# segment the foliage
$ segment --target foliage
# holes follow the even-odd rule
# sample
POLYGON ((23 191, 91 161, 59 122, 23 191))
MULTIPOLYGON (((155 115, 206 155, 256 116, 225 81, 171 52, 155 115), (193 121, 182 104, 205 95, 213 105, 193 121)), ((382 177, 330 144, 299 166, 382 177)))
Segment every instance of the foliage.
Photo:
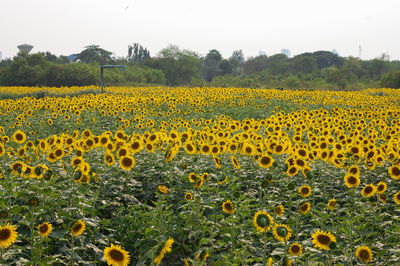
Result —
MULTIPOLYGON (((0 264, 5 265, 97 265, 106 263, 105 257, 118 261, 118 256, 113 257, 108 248, 111 244, 118 245, 126 260, 128 252, 131 265, 150 265, 155 262, 164 265, 246 265, 266 264, 271 259, 275 265, 285 265, 289 260, 298 265, 353 265, 368 262, 378 265, 395 265, 399 260, 400 182, 400 92, 395 89, 370 89, 355 91, 329 91, 223 88, 107 87, 102 95, 98 86, 53 88, 25 87, 0 87, 0 93, 15 98, 0 100, 0 223, 1 243, 0 264), (51 224, 52 231, 47 234, 38 231, 38 225, 51 224), (72 237, 71 226, 84 223, 78 233, 72 237), (369 252, 361 255, 361 248, 369 252)), ((283 81, 295 84, 310 78, 306 75, 300 79, 282 77, 283 81)))

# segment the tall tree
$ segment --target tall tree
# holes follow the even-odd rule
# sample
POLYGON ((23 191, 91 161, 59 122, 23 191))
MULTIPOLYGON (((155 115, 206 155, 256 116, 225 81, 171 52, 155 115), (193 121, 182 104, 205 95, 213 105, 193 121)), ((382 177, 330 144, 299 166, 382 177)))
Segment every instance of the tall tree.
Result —
POLYGON ((82 51, 76 56, 75 61, 78 61, 86 63, 95 63, 104 64, 111 63, 112 61, 112 56, 111 58, 112 52, 103 49, 98 45, 88 45, 90 46, 86 46, 84 50, 82 51))
POLYGON ((128 62, 133 62, 139 64, 140 64, 145 60, 150 58, 150 52, 145 48, 141 45, 137 43, 133 43, 133 45, 129 45, 128 48, 128 59, 127 57, 128 62))
POLYGON ((203 62, 203 78, 208 81, 211 81, 215 76, 219 74, 219 64, 222 59, 222 56, 218 50, 214 49, 211 49, 207 54, 203 62))

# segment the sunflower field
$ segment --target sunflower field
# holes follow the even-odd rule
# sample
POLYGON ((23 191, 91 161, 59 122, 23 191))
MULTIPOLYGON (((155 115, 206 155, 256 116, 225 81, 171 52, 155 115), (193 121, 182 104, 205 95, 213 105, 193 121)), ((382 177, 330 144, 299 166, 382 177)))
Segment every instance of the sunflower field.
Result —
POLYGON ((398 265, 400 258, 400 90, 382 88, 357 91, 330 91, 222 88, 108 87, 102 95, 98 86, 52 88, 0 87, 0 265, 358 265, 398 265))

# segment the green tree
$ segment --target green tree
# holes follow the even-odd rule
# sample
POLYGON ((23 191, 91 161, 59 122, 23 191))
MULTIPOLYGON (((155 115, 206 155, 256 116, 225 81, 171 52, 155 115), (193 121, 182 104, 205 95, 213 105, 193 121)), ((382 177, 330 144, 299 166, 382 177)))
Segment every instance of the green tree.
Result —
POLYGON ((304 54, 300 54, 302 55, 295 56, 292 60, 292 67, 293 71, 295 74, 299 73, 308 74, 313 72, 317 70, 317 65, 316 61, 312 56, 304 54))
POLYGON ((178 46, 174 45, 170 45, 160 51, 158 58, 152 58, 143 62, 146 66, 162 70, 165 76, 167 85, 185 85, 190 84, 191 81, 200 77, 201 66, 201 62, 197 53, 187 50, 181 50, 178 46))
POLYGON ((77 55, 75 59, 76 62, 90 63, 107 64, 112 62, 113 61, 111 57, 112 54, 113 53, 103 49, 98 45, 90 45, 85 47, 85 49, 78 54, 77 55))
POLYGON ((388 88, 400 88, 400 69, 396 70, 393 70, 389 73, 385 74, 380 81, 381 86, 388 88))
POLYGON ((128 56, 127 58, 128 62, 133 62, 139 64, 140 64, 145 60, 150 58, 150 52, 145 48, 141 45, 137 43, 133 43, 133 45, 129 45, 128 48, 128 56))
POLYGON ((204 59, 202 67, 203 69, 203 78, 208 81, 211 81, 214 77, 220 73, 219 64, 222 59, 222 56, 218 50, 214 49, 211 49, 207 54, 204 59))

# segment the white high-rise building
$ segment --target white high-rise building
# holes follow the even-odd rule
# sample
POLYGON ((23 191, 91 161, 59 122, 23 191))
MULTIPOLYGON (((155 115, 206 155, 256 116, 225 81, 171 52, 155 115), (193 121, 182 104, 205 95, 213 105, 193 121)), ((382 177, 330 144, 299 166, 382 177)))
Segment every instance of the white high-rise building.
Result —
POLYGON ((0 51, 0 63, 2 60, 2 51, 0 51))
POLYGON ((259 52, 259 56, 266 56, 266 52, 261 50, 259 52))
POLYGON ((288 49, 281 49, 281 53, 286 55, 287 57, 291 57, 291 51, 288 49))

